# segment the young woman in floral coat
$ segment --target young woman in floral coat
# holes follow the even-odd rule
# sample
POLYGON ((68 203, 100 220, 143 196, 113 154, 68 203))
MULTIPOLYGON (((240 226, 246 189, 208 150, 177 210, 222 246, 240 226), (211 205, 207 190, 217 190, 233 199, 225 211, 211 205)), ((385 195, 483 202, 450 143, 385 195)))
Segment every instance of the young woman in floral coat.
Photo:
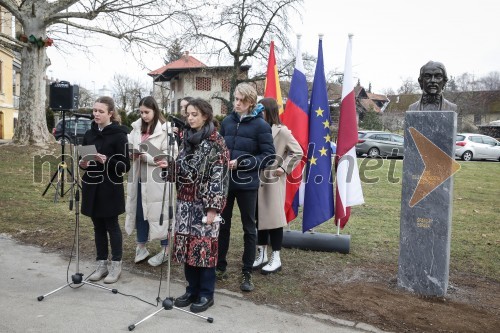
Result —
POLYGON ((219 215, 226 203, 228 187, 228 175, 229 153, 224 140, 218 133, 213 123, 213 113, 211 105, 205 100, 196 98, 188 103, 186 110, 189 128, 184 130, 181 150, 177 158, 175 170, 177 194, 173 251, 173 260, 184 264, 185 277, 188 283, 185 294, 177 298, 174 303, 176 307, 185 307, 191 304, 190 310, 195 313, 204 311, 214 304, 215 275, 218 253, 218 239, 221 221, 219 215))

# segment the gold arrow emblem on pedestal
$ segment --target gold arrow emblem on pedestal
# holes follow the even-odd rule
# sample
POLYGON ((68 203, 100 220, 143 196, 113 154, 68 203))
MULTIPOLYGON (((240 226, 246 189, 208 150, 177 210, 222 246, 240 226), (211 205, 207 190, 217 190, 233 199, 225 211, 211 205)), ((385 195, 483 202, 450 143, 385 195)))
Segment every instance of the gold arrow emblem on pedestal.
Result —
POLYGON ((413 127, 409 127, 409 131, 416 145, 420 155, 424 163, 424 171, 420 177, 416 188, 409 203, 410 208, 414 206, 428 195, 435 189, 460 169, 460 164, 455 161, 454 158, 450 157, 426 137, 413 127))

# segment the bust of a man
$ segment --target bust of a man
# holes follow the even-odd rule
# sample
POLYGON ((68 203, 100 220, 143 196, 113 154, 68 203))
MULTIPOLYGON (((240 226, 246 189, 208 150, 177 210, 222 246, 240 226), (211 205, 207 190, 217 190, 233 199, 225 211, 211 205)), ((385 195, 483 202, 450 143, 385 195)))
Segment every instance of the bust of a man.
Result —
POLYGON ((409 111, 438 111, 442 110, 449 111, 457 111, 457 106, 445 99, 442 95, 443 88, 448 80, 446 69, 444 65, 439 62, 430 61, 420 68, 420 74, 418 81, 423 93, 419 101, 414 103, 409 106, 409 111))

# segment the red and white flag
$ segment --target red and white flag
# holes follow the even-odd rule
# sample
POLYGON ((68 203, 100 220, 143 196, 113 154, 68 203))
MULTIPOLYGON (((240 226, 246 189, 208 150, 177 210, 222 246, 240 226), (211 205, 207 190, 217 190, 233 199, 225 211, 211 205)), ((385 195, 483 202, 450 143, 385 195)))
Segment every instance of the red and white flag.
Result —
POLYGON ((356 205, 363 204, 364 201, 357 162, 355 147, 358 140, 358 133, 353 76, 352 75, 352 35, 349 35, 345 60, 345 66, 342 90, 342 98, 340 110, 339 125, 336 154, 336 191, 335 214, 335 224, 343 228, 349 219, 351 206, 356 205))

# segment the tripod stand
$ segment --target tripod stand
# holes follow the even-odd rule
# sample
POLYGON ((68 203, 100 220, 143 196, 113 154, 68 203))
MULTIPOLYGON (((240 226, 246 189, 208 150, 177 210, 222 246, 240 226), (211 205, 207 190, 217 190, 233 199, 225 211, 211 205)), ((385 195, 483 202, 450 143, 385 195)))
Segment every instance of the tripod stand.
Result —
POLYGON ((54 173, 50 181, 47 185, 42 195, 43 197, 47 192, 51 185, 55 187, 56 191, 54 197, 54 202, 57 202, 59 194, 61 198, 67 193, 64 190, 64 180, 65 170, 71 177, 72 182, 74 182, 73 174, 67 167, 65 160, 65 143, 67 139, 65 134, 66 122, 65 114, 70 110, 61 110, 62 118, 62 124, 61 147, 61 160, 58 165, 57 169, 54 173), (56 184, 54 186, 54 180, 57 178, 56 184))
POLYGON ((168 217, 167 224, 168 222, 169 247, 167 265, 167 297, 162 302, 162 308, 157 310, 156 311, 137 322, 128 326, 129 331, 134 330, 137 326, 160 312, 164 310, 170 310, 174 309, 185 313, 207 320, 210 324, 215 320, 211 317, 202 316, 202 315, 185 310, 174 305, 174 299, 170 294, 171 259, 171 254, 173 250, 175 218, 175 210, 173 196, 174 196, 173 185, 175 182, 175 162, 173 157, 174 147, 176 141, 174 135, 170 132, 172 127, 167 127, 167 135, 169 140, 167 156, 168 160, 168 165, 164 179, 162 206, 160 217, 160 225, 163 224, 166 192, 168 192, 168 217))
MULTIPOLYGON (((76 272, 71 277, 72 281, 44 295, 36 297, 38 301, 42 301, 46 297, 52 294, 69 286, 74 285, 86 284, 92 286, 110 291, 114 294, 118 293, 118 289, 113 289, 89 282, 83 279, 83 273, 80 272, 79 265, 79 222, 80 208, 79 204, 80 200, 80 188, 79 179, 80 179, 78 166, 75 169, 75 161, 78 161, 78 155, 77 150, 75 145, 73 145, 73 160, 72 167, 74 172, 76 169, 76 177, 72 177, 73 180, 71 188, 70 186, 71 193, 70 210, 73 200, 73 196, 75 203, 75 236, 76 258, 76 272)), ((76 125, 75 127, 75 133, 76 131, 76 125)), ((76 132, 75 135, 76 138, 76 132)))

